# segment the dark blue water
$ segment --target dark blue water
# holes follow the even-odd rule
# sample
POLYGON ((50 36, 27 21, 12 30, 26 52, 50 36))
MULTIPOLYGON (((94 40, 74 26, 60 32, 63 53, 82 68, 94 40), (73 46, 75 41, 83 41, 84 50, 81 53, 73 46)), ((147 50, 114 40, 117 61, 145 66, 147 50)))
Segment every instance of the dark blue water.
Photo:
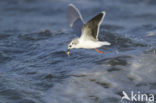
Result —
POLYGON ((80 0, 76 1, 70 0, 1 0, 0 3, 0 103, 114 103, 121 102, 122 91, 139 91, 143 93, 151 93, 156 94, 156 18, 156 0, 93 0, 80 0), (72 3, 77 6, 82 14, 84 19, 86 22, 98 13, 102 11, 106 11, 106 16, 101 26, 100 30, 99 39, 111 42, 111 46, 103 47, 99 50, 104 51, 104 55, 98 53, 94 50, 76 49, 71 51, 70 57, 65 54, 68 44, 72 38, 76 37, 68 26, 66 16, 66 9, 69 3, 72 3))

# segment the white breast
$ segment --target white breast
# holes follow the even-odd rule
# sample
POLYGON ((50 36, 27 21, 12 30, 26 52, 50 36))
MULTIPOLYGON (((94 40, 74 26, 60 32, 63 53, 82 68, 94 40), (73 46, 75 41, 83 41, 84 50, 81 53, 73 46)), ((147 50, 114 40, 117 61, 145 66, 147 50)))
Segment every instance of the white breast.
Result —
POLYGON ((77 48, 82 48, 89 49, 98 48, 102 46, 104 44, 102 42, 98 41, 84 41, 83 40, 79 41, 79 44, 77 46, 77 48))

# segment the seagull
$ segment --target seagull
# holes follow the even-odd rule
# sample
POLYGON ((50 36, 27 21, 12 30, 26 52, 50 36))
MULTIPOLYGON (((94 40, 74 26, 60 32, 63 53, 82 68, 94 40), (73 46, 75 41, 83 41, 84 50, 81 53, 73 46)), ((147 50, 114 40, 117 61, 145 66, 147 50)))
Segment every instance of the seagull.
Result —
POLYGON ((68 45, 67 55, 71 54, 70 53, 70 50, 74 48, 78 49, 79 48, 90 49, 94 49, 99 53, 104 54, 103 52, 97 49, 98 48, 99 48, 105 45, 110 45, 112 44, 106 41, 99 41, 98 39, 99 29, 102 22, 106 13, 105 12, 105 11, 102 12, 98 14, 86 23, 84 23, 83 19, 78 9, 79 8, 76 8, 73 4, 69 4, 67 10, 67 16, 69 25, 73 30, 73 31, 78 37, 73 39, 68 45))

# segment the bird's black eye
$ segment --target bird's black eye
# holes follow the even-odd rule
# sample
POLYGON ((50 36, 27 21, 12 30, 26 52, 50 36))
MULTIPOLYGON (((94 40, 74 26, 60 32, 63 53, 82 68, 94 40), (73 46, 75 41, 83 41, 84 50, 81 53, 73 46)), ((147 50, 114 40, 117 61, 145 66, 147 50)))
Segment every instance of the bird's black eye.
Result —
POLYGON ((71 47, 71 45, 68 46, 71 47))

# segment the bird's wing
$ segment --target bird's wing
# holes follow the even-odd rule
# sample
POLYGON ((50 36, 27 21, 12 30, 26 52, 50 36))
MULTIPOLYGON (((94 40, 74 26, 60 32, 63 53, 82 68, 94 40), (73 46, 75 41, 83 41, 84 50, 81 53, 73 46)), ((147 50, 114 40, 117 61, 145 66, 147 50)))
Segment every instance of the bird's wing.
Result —
POLYGON ((94 17, 85 24, 84 25, 82 29, 81 39, 86 40, 98 40, 98 37, 99 29, 105 15, 105 12, 102 12, 100 13, 94 17))
POLYGON ((69 26, 73 28, 75 34, 80 37, 82 32, 81 31, 84 24, 83 21, 83 19, 79 11, 73 4, 69 4, 69 5, 67 9, 67 14, 69 26))

